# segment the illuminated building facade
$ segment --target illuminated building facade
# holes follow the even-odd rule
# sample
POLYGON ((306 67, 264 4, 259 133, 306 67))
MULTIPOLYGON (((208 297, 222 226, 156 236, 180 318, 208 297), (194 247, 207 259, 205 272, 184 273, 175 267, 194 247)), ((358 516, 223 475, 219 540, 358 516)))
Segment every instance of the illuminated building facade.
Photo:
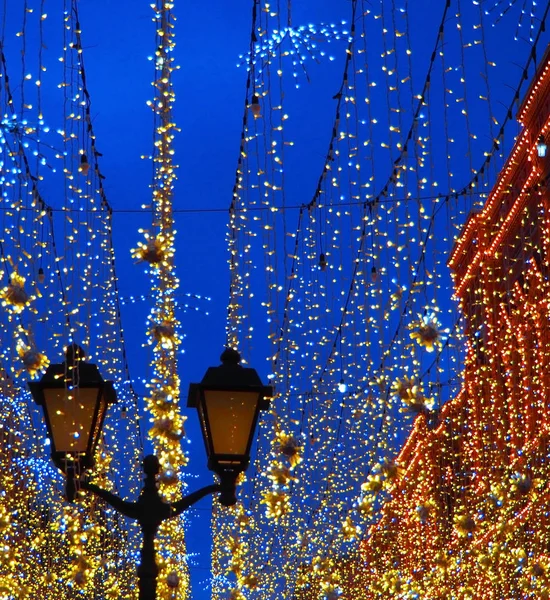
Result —
POLYGON ((451 253, 449 265, 454 275, 455 288, 465 319, 467 346, 463 386, 459 395, 436 412, 420 414, 396 461, 400 468, 378 522, 365 537, 359 552, 363 568, 341 582, 345 598, 499 599, 550 598, 549 448, 550 409, 550 152, 544 152, 550 139, 550 55, 547 51, 517 116, 522 127, 512 151, 481 211, 470 215, 451 253))

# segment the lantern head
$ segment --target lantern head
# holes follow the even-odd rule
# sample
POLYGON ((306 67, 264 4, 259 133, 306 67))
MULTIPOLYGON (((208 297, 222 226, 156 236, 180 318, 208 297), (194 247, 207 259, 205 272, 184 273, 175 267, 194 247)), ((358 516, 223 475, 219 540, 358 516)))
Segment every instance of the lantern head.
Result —
POLYGON ((32 395, 36 403, 42 406, 51 445, 52 458, 55 465, 66 473, 68 469, 84 469, 93 465, 93 456, 101 435, 101 431, 108 404, 116 402, 116 394, 112 382, 103 380, 96 365, 84 362, 85 354, 84 350, 76 344, 70 344, 66 350, 66 359, 64 363, 50 365, 40 381, 28 383, 32 395))
POLYGON ((242 367, 239 363, 241 359, 238 351, 228 348, 222 353, 220 366, 209 368, 201 382, 190 384, 187 406, 197 408, 208 459, 208 468, 219 476, 222 487, 221 504, 230 505, 236 503, 235 484, 238 474, 246 470, 250 461, 250 452, 260 411, 268 408, 273 391, 272 387, 263 385, 255 369, 242 367))

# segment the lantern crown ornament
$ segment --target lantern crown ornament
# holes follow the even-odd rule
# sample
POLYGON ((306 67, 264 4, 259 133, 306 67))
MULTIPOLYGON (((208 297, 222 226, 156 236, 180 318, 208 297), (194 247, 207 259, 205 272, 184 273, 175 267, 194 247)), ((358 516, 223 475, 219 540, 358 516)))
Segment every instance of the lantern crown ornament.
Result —
POLYGON ((80 471, 93 465, 93 456, 101 435, 101 431, 108 404, 116 402, 116 394, 112 381, 104 381, 96 365, 86 362, 86 351, 76 343, 72 343, 65 350, 65 362, 58 364, 51 364, 40 381, 27 383, 36 403, 42 407, 50 441, 52 459, 55 465, 65 473, 80 471))
POLYGON ((242 366, 239 352, 231 348, 226 348, 221 356, 221 365, 209 368, 200 383, 190 383, 187 406, 197 409, 208 458, 208 468, 219 476, 222 489, 220 500, 222 504, 229 506, 236 502, 235 488, 237 476, 248 468, 251 448, 260 411, 269 408, 273 387, 264 385, 255 369, 242 366))

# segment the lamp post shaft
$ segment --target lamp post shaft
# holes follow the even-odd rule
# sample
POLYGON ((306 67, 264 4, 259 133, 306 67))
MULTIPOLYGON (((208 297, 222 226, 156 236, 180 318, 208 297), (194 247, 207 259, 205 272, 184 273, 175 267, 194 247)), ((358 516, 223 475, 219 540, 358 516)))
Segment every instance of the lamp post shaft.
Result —
POLYGON ((226 489, 227 484, 223 486, 215 484, 204 487, 170 504, 163 501, 156 486, 156 476, 160 469, 157 457, 150 455, 143 460, 143 468, 146 475, 142 491, 139 498, 136 502, 126 502, 116 495, 93 484, 85 481, 80 482, 80 487, 92 492, 103 499, 121 514, 137 521, 141 528, 143 539, 140 556, 141 560, 137 570, 139 581, 139 600, 157 600, 156 592, 159 569, 156 563, 155 539, 158 529, 163 521, 178 516, 195 503, 207 495, 222 491, 224 496, 232 493, 226 489))
POLYGON ((157 580, 159 569, 156 563, 155 540, 156 534, 158 527, 142 527, 143 541, 140 555, 141 561, 137 570, 139 581, 139 600, 156 600, 157 580))

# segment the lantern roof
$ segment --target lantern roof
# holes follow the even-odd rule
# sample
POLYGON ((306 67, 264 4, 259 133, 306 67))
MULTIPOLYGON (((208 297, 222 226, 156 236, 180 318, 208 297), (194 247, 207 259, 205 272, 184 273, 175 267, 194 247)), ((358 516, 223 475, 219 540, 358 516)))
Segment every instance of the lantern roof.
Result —
MULTIPOLYGON (((269 400, 265 399, 273 394, 273 390, 271 386, 264 386, 257 372, 254 368, 244 367, 240 364, 241 358, 240 354, 237 350, 230 348, 226 348, 220 358, 222 364, 215 367, 209 367, 199 385, 202 387, 207 387, 227 390, 249 388, 253 390, 263 391, 264 395, 260 402, 260 409, 266 409, 269 405, 269 400)), ((196 394, 197 384, 191 384, 187 407, 196 407, 198 399, 196 394)))

